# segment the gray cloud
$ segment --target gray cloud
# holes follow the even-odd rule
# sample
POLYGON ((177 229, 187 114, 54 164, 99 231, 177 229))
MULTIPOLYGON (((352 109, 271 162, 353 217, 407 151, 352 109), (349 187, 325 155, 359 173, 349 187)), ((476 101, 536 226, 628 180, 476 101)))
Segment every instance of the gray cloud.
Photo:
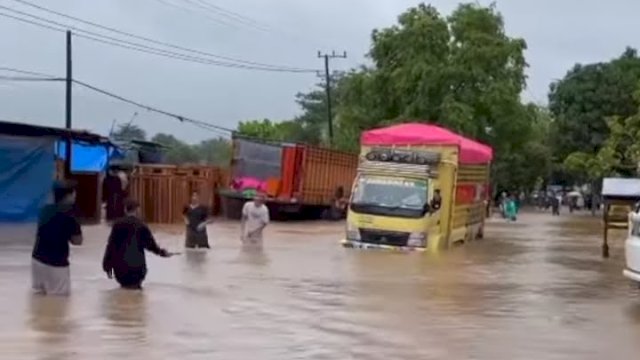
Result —
MULTIPOLYGON (((210 52, 264 63, 283 64, 308 68, 320 68, 322 64, 316 57, 316 50, 347 50, 350 58, 333 62, 335 69, 346 69, 364 63, 371 29, 391 25, 399 13, 418 2, 403 0, 329 0, 321 1, 279 0, 206 0, 212 3, 245 15, 269 25, 271 31, 260 31, 241 25, 230 26, 217 23, 213 14, 207 16, 178 9, 162 3, 185 4, 184 0, 29 0, 62 12, 138 34, 210 52)), ((77 78, 142 102, 223 126, 234 127, 239 120, 258 118, 288 119, 299 112, 293 100, 296 92, 310 90, 318 79, 314 74, 283 74, 231 69, 183 62, 111 47, 76 38, 74 42, 74 71, 77 78)), ((634 33, 635 15, 640 13, 640 2, 629 0, 606 2, 591 0, 501 0, 496 4, 504 16, 509 35, 524 37, 528 41, 529 89, 522 95, 528 100, 545 101, 549 82, 562 76, 574 63, 605 60, 620 54, 626 45, 639 46, 634 33)), ((61 75, 64 71, 64 35, 0 17, 0 66, 9 66, 61 75)), ((74 94, 74 125, 107 134, 113 120, 126 121, 135 110, 141 115, 135 121, 150 133, 169 132, 187 141, 194 142, 215 135, 175 120, 143 111, 77 87, 74 94)), ((64 89, 62 84, 7 83, 0 80, 0 119, 13 119, 57 126, 64 125, 64 89)), ((441 0, 430 2, 447 15, 455 7, 457 2, 441 0)), ((19 8, 12 0, 0 0, 0 5, 19 8)), ((25 11, 36 13, 33 9, 21 7, 25 11)))

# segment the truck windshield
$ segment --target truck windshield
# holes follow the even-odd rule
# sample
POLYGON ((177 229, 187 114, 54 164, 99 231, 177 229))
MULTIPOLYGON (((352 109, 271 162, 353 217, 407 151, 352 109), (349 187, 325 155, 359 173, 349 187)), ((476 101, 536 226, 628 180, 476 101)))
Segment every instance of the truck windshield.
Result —
POLYGON ((366 177, 362 176, 358 180, 351 204, 351 209, 356 212, 374 214, 394 216, 413 217, 422 217, 426 213, 427 193, 427 184, 426 180, 418 180, 387 177, 366 177))

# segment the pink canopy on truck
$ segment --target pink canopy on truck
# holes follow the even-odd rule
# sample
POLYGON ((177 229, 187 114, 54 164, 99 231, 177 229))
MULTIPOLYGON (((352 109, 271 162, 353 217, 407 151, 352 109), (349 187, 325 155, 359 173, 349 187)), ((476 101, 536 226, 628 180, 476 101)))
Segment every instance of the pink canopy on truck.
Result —
POLYGON ((493 158, 493 149, 486 145, 464 137, 445 128, 430 124, 416 123, 406 123, 402 124, 370 130, 362 133, 361 138, 361 145, 368 146, 413 145, 457 145, 459 149, 459 162, 465 164, 485 164, 490 162, 493 158))

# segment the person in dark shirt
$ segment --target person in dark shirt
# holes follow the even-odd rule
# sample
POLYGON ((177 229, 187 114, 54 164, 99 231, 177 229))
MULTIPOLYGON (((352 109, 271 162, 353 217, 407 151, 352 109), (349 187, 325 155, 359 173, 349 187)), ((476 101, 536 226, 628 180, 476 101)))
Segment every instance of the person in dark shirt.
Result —
POLYGON ((115 278, 122 288, 140 290, 147 273, 145 250, 149 251, 161 257, 170 257, 176 255, 159 247, 147 225, 141 221, 138 215, 139 205, 135 200, 127 199, 125 203, 125 216, 114 223, 107 244, 103 260, 103 269, 109 278, 115 278))
POLYGON ((429 206, 431 211, 433 212, 437 212, 441 208, 442 202, 442 198, 440 189, 435 189, 434 192, 433 197, 431 201, 429 206))
POLYGON ((74 185, 68 182, 59 182, 54 185, 54 204, 46 205, 42 210, 39 216, 37 233, 32 255, 32 288, 38 294, 67 296, 70 292, 69 244, 82 245, 82 233, 80 225, 72 214, 72 210, 76 197, 74 185))
POLYGON ((210 248, 208 240, 207 225, 212 222, 210 214, 209 208, 202 203, 201 198, 197 192, 193 192, 191 200, 191 203, 184 208, 183 215, 186 226, 186 237, 185 244, 186 248, 210 248))
POLYGON ((112 222, 124 216, 124 202, 127 195, 127 185, 125 176, 121 176, 122 172, 115 166, 110 167, 107 175, 103 181, 102 200, 105 206, 106 213, 105 215, 107 222, 112 222))

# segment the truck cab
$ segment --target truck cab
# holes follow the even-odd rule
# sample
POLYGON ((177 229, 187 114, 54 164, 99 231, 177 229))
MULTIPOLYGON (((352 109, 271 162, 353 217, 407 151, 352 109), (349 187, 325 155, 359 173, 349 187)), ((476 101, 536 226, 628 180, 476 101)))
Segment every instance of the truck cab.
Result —
POLYGON ((442 192, 438 187, 437 168, 440 161, 440 154, 436 152, 384 149, 372 149, 365 154, 358 169, 358 174, 354 182, 347 218, 345 247, 370 248, 387 248, 391 249, 423 251, 427 249, 429 244, 437 244, 440 240, 440 216, 442 208, 442 192))
POLYGON ((489 177, 493 151, 490 147, 459 135, 447 129, 435 125, 422 123, 403 123, 383 128, 374 129, 363 132, 358 168, 347 213, 346 235, 342 246, 354 248, 379 248, 395 250, 426 251, 435 251, 482 237, 489 193, 489 177))

